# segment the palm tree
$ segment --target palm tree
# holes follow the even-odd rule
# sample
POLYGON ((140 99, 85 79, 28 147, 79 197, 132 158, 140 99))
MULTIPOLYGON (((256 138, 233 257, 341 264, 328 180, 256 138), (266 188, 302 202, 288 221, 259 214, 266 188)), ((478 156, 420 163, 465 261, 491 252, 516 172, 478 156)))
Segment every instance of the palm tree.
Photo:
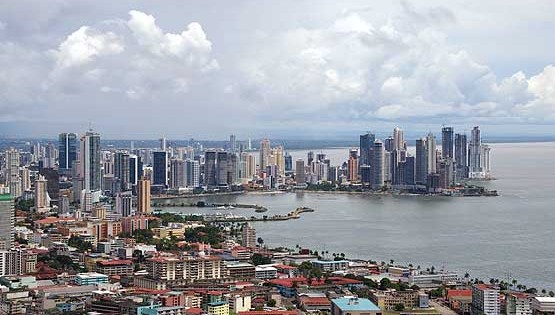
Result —
POLYGON ((394 264, 394 260, 392 258, 390 261, 391 266, 392 265, 394 264))

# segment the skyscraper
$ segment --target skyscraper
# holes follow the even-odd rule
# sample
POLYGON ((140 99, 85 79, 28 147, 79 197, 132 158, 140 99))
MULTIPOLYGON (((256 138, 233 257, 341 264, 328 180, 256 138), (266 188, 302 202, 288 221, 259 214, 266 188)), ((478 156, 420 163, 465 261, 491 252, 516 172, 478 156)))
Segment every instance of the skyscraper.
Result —
POLYGON ((393 133, 393 150, 399 150, 397 151, 405 150, 405 147, 404 134, 403 130, 397 127, 395 127, 393 133))
POLYGON ((96 191, 101 189, 101 165, 100 142, 100 134, 89 131, 80 139, 80 159, 81 175, 83 178, 83 189, 87 191, 96 191))
POLYGON ((237 146, 236 141, 236 136, 232 134, 230 137, 229 149, 231 153, 236 153, 237 146))
POLYGON ((19 173, 20 159, 20 154, 18 150, 13 148, 6 151, 6 166, 7 170, 6 177, 6 183, 10 190, 10 194, 14 197, 19 197, 22 193, 22 185, 19 173))
POLYGON ((445 158, 449 158, 454 159, 454 153, 453 151, 454 145, 453 141, 454 131, 453 127, 443 127, 442 130, 442 157, 445 158))
POLYGON ((0 194, 0 250, 7 250, 11 248, 13 244, 14 238, 15 211, 14 206, 14 201, 13 197, 9 194, 0 194))
POLYGON ((189 159, 185 161, 185 172, 186 186, 195 188, 200 187, 200 168, 199 161, 189 159))
POLYGON ((185 187, 185 181, 186 183, 185 176, 185 162, 181 159, 171 159, 170 164, 170 187, 172 188, 176 188, 185 187))
POLYGON ((297 184, 297 185, 304 184, 306 183, 305 172, 305 164, 303 159, 298 159, 296 160, 295 175, 295 180, 297 184))
POLYGON ((429 133, 426 138, 426 148, 427 170, 427 174, 429 174, 436 173, 437 165, 436 145, 435 136, 431 133, 429 133))
POLYGON ((157 185, 168 186, 168 156, 166 151, 157 151, 153 153, 153 180, 152 184, 157 185))
POLYGON ((359 169, 358 155, 358 151, 356 149, 352 149, 349 151, 348 168, 348 177, 349 181, 354 182, 358 181, 359 179, 358 173, 359 169))
POLYGON ((129 182, 131 186, 137 185, 137 181, 143 176, 143 167, 142 160, 139 156, 135 155, 130 155, 129 158, 129 182))
POLYGON ((374 143, 373 156, 371 166, 373 168, 372 175, 373 175, 372 180, 372 185, 373 189, 377 189, 381 188, 384 184, 384 148, 383 144, 380 140, 376 140, 374 143))
POLYGON ((482 171, 481 160, 482 162, 481 155, 482 151, 481 146, 481 136, 480 131, 478 125, 472 129, 471 134, 470 142, 468 147, 469 155, 469 177, 474 178, 481 177, 482 171))
POLYGON ((415 169, 415 183, 419 185, 425 185, 427 181, 426 178, 428 173, 427 169, 426 142, 426 138, 416 139, 415 169))
POLYGON ((244 247, 251 248, 255 248, 256 246, 256 230, 249 223, 245 223, 242 228, 242 233, 241 231, 242 239, 242 244, 244 247))
POLYGON ((114 156, 114 176, 120 181, 121 187, 122 192, 130 189, 130 156, 127 152, 121 151, 117 151, 114 156))
POLYGON ((370 165, 371 163, 371 159, 373 147, 375 139, 375 135, 370 133, 365 133, 367 134, 360 135, 360 140, 359 138, 360 146, 360 165, 370 165))
POLYGON ((150 191, 150 180, 144 177, 138 181, 137 190, 137 212, 141 214, 149 214, 151 211, 150 202, 151 198, 150 191))
POLYGON ((265 170, 267 165, 268 165, 271 147, 270 148, 270 143, 269 139, 265 138, 260 143, 260 153, 259 151, 260 156, 259 161, 259 165, 260 173, 261 173, 265 170))
POLYGON ((216 180, 216 161, 217 151, 211 150, 205 152, 204 161, 204 186, 211 187, 213 187, 217 185, 216 180))
POLYGON ((454 155, 456 166, 456 178, 461 179, 468 178, 468 164, 467 152, 468 154, 467 145, 467 136, 464 134, 456 134, 455 137, 455 157, 454 155))
POLYGON ((73 133, 61 133, 58 137, 58 162, 60 170, 65 170, 70 169, 72 164, 77 158, 77 135, 73 133))
POLYGON ((285 161, 285 171, 292 171, 292 156, 287 152, 286 152, 284 157, 285 161))
POLYGON ((40 174, 37 180, 36 178, 34 185, 35 191, 35 208, 38 213, 41 213, 50 209, 50 198, 47 191, 47 181, 45 177, 40 174))

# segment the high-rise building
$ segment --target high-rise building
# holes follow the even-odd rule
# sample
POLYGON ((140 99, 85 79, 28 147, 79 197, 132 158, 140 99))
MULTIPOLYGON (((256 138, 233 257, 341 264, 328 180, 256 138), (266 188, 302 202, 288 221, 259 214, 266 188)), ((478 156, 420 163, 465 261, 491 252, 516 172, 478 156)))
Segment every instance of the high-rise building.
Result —
POLYGON ((83 189, 87 191, 96 191, 101 189, 101 163, 100 140, 100 134, 89 131, 80 139, 80 159, 81 175, 83 178, 83 189))
POLYGON ((285 171, 288 172, 292 171, 293 167, 292 166, 292 156, 287 152, 286 151, 284 158, 285 167, 285 171))
POLYGON ((114 156, 114 176, 119 180, 121 187, 119 188, 123 191, 129 190, 131 188, 130 179, 130 157, 129 153, 121 151, 117 151, 114 156))
POLYGON ((22 191, 29 191, 31 187, 30 172, 29 168, 27 167, 22 167, 20 170, 21 183, 22 191))
POLYGON ((217 186, 216 177, 216 169, 217 151, 211 150, 205 152, 204 161, 204 186, 208 187, 212 187, 217 186))
POLYGON ((360 168, 360 180, 362 185, 366 187, 371 187, 372 175, 372 170, 370 165, 361 165, 360 168))
POLYGON ((11 248, 13 244, 14 238, 15 210, 14 207, 14 201, 13 197, 9 194, 0 194, 0 250, 7 250, 11 248))
POLYGON ((454 155, 456 166, 456 178, 461 179, 468 178, 468 164, 467 152, 468 154, 467 145, 467 136, 464 134, 455 134, 455 157, 454 155))
POLYGON ((44 155, 42 161, 42 167, 45 168, 55 168, 55 163, 57 156, 57 151, 55 147, 52 143, 49 142, 45 147, 44 155))
POLYGON ((251 248, 255 248, 256 246, 256 230, 248 223, 247 223, 243 225, 241 234, 242 236, 242 244, 244 247, 251 248))
POLYGON ((307 164, 308 166, 312 165, 312 163, 314 160, 314 153, 313 151, 309 151, 307 154, 307 164))
POLYGON ((217 153, 217 160, 216 175, 217 185, 220 186, 227 186, 228 182, 228 178, 230 170, 230 166, 231 162, 230 160, 230 156, 229 152, 221 151, 217 153))
POLYGON ((229 151, 232 153, 236 153, 237 145, 236 140, 236 136, 232 134, 233 135, 230 135, 229 151))
POLYGON ((40 213, 46 211, 50 209, 50 198, 47 191, 47 181, 45 177, 40 174, 37 180, 36 178, 34 185, 35 191, 35 207, 36 211, 40 213))
POLYGON ((10 194, 14 197, 19 197, 22 193, 22 186, 21 179, 19 174, 20 160, 20 152, 16 149, 8 149, 5 154, 6 164, 6 183, 10 190, 10 194))
POLYGON ((271 149, 270 144, 270 140, 266 138, 260 142, 260 153, 259 151, 260 156, 259 161, 259 165, 260 173, 262 173, 266 168, 269 162, 269 158, 271 149))
POLYGON ((190 159, 185 161, 185 184, 187 187, 191 187, 195 188, 200 187, 200 166, 199 161, 190 159))
POLYGON ((358 152, 356 149, 352 149, 349 151, 348 168, 348 180, 352 182, 355 182, 359 180, 358 175, 359 167, 358 156, 358 152))
POLYGON ((127 217, 132 215, 132 196, 130 192, 126 192, 122 193, 118 193, 115 198, 116 208, 116 212, 122 216, 123 217, 127 217))
POLYGON ((401 151, 406 149, 406 147, 404 139, 404 134, 403 130, 397 127, 395 127, 393 133, 393 150, 401 151))
POLYGON ((476 284, 472 286, 472 303, 471 314, 474 315, 482 314, 491 315, 500 315, 500 291, 498 287, 490 285, 482 284, 476 284))
POLYGON ((166 151, 157 151, 153 153, 153 174, 152 178, 153 178, 152 184, 157 185, 168 186, 168 155, 166 151))
POLYGON ((360 135, 360 140, 359 138, 360 146, 360 160, 359 164, 362 166, 363 165, 370 165, 371 161, 373 147, 375 139, 375 135, 370 133, 365 133, 367 134, 360 135))
POLYGON ((150 199, 151 201, 150 188, 151 184, 149 179, 144 177, 138 181, 137 190, 137 212, 141 214, 148 214, 151 212, 150 199))
POLYGON ((185 181, 186 183, 185 174, 185 162, 181 159, 171 159, 170 164, 170 187, 173 188, 185 187, 186 186, 185 181))
POLYGON ((403 165, 402 170, 403 176, 403 180, 402 184, 407 185, 413 185, 415 184, 416 176, 416 158, 413 156, 407 156, 405 160, 402 164, 403 165))
POLYGON ((372 186, 375 190, 381 188, 384 184, 384 149, 383 142, 376 140, 374 143, 373 156, 371 165, 373 169, 372 176, 373 174, 372 182, 372 186))
POLYGON ((454 142, 453 144, 454 131, 453 127, 443 127, 442 130, 442 157, 445 158, 449 158, 453 159, 455 158, 453 150, 454 150, 454 142))
POLYGON ((159 140, 160 142, 160 151, 167 151, 167 144, 166 137, 164 136, 159 140))
POLYGON ((489 145, 483 144, 481 146, 481 162, 483 177, 488 179, 491 175, 490 162, 490 153, 491 149, 489 145))
POLYGON ((436 145, 435 136, 431 133, 429 133, 426 138, 426 148, 427 170, 427 174, 429 174, 436 173, 437 169, 437 164, 436 145))
POLYGON ((143 166, 142 161, 140 157, 136 155, 130 155, 129 158, 129 182, 131 186, 133 186, 137 185, 137 181, 143 176, 143 166))
POLYGON ((77 135, 73 133, 61 133, 58 137, 58 164, 60 169, 70 169, 72 164, 77 158, 77 135))
POLYGON ((481 136, 479 126, 475 126, 471 132, 471 136, 468 148, 469 154, 469 176, 472 178, 480 177, 482 171, 481 160, 482 162, 481 155, 482 151, 481 146, 481 136))
POLYGON ((296 160, 295 175, 295 180, 297 184, 298 185, 303 184, 307 183, 306 182, 305 164, 303 159, 298 159, 296 160))
POLYGON ((419 185, 425 185, 427 181, 426 177, 428 173, 427 168, 427 163, 426 138, 416 139, 415 167, 415 183, 419 185))

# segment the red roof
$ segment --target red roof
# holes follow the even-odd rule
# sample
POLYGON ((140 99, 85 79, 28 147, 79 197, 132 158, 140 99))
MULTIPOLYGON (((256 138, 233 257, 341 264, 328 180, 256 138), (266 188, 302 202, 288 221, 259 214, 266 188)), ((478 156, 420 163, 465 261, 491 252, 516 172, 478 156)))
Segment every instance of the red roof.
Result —
POLYGON ((456 297, 454 296, 461 297, 468 296, 472 296, 472 290, 470 289, 465 289, 457 290, 453 289, 447 291, 447 298, 456 297))
POLYGON ((185 313, 188 314, 194 315, 198 315, 202 314, 202 309, 200 308, 188 308, 190 309, 186 309, 185 313))
POLYGON ((110 266, 127 265, 131 265, 134 263, 130 260, 119 259, 116 259, 112 260, 96 261, 98 262, 96 263, 102 266, 110 266))
POLYGON ((280 264, 273 266, 278 269, 285 269, 294 270, 298 269, 297 267, 288 265, 280 264))
POLYGON ((300 299, 302 304, 306 305, 317 306, 327 305, 331 305, 330 300, 326 297, 315 297, 301 296, 300 299))
POLYGON ((312 278, 312 281, 309 282, 305 277, 295 277, 293 278, 287 278, 273 279, 269 281, 269 283, 280 286, 287 287, 293 287, 293 284, 296 283, 299 285, 309 284, 311 286, 339 285, 358 284, 362 283, 361 281, 353 279, 340 277, 329 277, 327 281, 331 281, 331 283, 327 284, 325 278, 320 278, 320 281, 316 278, 312 278))
POLYGON ((298 315, 298 313, 297 311, 277 310, 269 310, 267 311, 245 311, 237 313, 240 315, 298 315))

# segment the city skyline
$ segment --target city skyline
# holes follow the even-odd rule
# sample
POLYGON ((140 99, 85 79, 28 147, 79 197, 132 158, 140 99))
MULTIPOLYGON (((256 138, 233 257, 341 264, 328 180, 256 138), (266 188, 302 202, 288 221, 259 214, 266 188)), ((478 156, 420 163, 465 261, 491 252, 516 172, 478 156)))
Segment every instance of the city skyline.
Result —
POLYGON ((169 137, 194 136, 199 129, 209 140, 230 132, 240 137, 262 138, 269 133, 284 138, 294 137, 308 139, 323 136, 336 139, 368 127, 383 130, 402 124, 408 129, 424 132, 438 124, 451 125, 458 129, 461 125, 478 124, 490 135, 550 135, 555 130, 553 113, 555 68, 551 54, 553 42, 544 39, 555 31, 552 19, 555 8, 551 1, 538 1, 531 5, 520 2, 479 2, 421 3, 402 1, 369 5, 358 1, 319 3, 316 11, 312 1, 271 3, 219 2, 220 10, 183 3, 164 7, 147 2, 121 2, 100 8, 87 1, 77 4, 24 2, 2 4, 0 12, 0 60, 6 80, 0 89, 3 96, 0 133, 5 136, 54 136, 65 130, 83 130, 90 124, 109 138, 141 139, 150 134, 165 134, 169 137), (29 21, 21 17, 38 9, 42 18, 29 21), (301 125, 303 133, 295 132, 301 125))

